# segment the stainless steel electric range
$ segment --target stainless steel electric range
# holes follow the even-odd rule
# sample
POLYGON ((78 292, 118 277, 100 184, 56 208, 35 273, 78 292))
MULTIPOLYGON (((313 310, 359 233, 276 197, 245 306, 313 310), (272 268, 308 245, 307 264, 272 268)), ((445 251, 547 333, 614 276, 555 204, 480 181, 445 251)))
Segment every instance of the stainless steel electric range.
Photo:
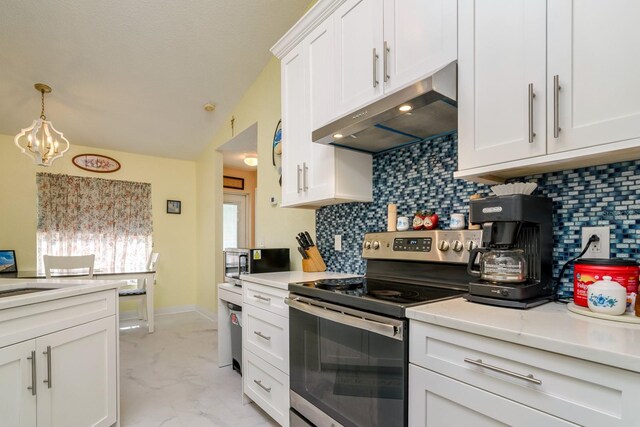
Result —
POLYGON ((367 275, 360 278, 323 280, 289 285, 290 295, 286 302, 290 307, 290 378, 291 426, 353 426, 382 427, 407 426, 408 408, 408 321, 405 314, 407 308, 445 299, 459 297, 467 291, 470 277, 465 270, 470 250, 481 243, 481 230, 378 232, 366 234, 361 255, 367 260, 367 275))

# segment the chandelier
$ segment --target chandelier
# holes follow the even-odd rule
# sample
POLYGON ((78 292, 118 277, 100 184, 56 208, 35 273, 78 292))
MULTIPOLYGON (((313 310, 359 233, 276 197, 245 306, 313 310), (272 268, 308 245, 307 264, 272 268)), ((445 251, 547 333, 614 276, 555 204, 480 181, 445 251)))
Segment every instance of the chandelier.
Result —
POLYGON ((41 92, 41 113, 40 118, 36 119, 30 127, 23 129, 14 139, 16 146, 20 149, 22 153, 30 157, 34 160, 34 164, 44 166, 51 166, 54 160, 62 156, 68 150, 70 145, 68 140, 59 132, 54 128, 51 122, 46 120, 44 100, 44 95, 52 92, 52 88, 45 84, 38 83, 34 85, 35 89, 41 92))

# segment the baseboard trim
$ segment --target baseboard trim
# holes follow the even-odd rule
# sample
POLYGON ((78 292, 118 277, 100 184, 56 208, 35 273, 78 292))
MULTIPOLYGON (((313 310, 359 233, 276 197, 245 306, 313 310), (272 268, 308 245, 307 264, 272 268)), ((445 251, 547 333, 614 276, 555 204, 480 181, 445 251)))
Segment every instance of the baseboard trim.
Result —
POLYGON ((201 306, 197 305, 195 307, 195 311, 197 312, 204 317, 216 323, 217 325, 217 313, 215 313, 201 306))

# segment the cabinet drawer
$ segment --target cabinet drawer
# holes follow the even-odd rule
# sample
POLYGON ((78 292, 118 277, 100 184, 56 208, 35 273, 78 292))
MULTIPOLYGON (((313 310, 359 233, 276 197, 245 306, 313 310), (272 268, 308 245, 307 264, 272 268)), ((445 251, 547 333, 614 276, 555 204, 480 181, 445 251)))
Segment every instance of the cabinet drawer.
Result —
POLYGON ((410 328, 410 362, 428 369, 575 423, 582 425, 628 426, 637 421, 633 411, 640 391, 640 374, 579 359, 438 326, 412 321, 410 328), (478 362, 489 366, 479 366, 471 362, 478 362), (506 370, 499 371, 490 367, 506 370), (540 380, 540 385, 533 380, 540 380))
POLYGON ((288 318, 288 307, 283 300, 288 296, 288 291, 246 281, 243 281, 243 299, 244 303, 250 304, 288 318))
POLYGON ((424 426, 428 427, 449 426, 471 426, 478 427, 502 425, 507 425, 523 427, 534 427, 543 426, 548 427, 573 426, 577 425, 561 419, 461 382, 438 374, 410 363, 409 368, 409 425, 413 427, 424 426))
POLYGON ((243 343, 244 347, 259 356, 285 373, 289 374, 289 328, 288 319, 259 308, 254 307, 250 305, 245 305, 243 313, 243 332, 244 338, 243 343))
POLYGON ((289 426, 289 377, 251 352, 246 350, 243 354, 243 391, 248 396, 259 406, 272 417, 282 426, 289 426))
POLYGON ((35 304, 0 310, 0 347, 23 341, 105 317, 115 315, 117 295, 116 289, 108 290, 48 301, 35 304))

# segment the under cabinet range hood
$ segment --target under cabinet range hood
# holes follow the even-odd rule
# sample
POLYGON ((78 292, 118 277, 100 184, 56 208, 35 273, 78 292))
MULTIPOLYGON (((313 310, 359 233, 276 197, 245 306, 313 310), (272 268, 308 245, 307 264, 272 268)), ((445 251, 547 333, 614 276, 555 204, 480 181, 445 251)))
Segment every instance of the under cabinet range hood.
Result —
POLYGON ((330 144, 373 154, 389 150, 457 129, 457 63, 453 62, 426 78, 416 83, 389 95, 332 122, 312 132, 312 140, 317 143, 330 144))

